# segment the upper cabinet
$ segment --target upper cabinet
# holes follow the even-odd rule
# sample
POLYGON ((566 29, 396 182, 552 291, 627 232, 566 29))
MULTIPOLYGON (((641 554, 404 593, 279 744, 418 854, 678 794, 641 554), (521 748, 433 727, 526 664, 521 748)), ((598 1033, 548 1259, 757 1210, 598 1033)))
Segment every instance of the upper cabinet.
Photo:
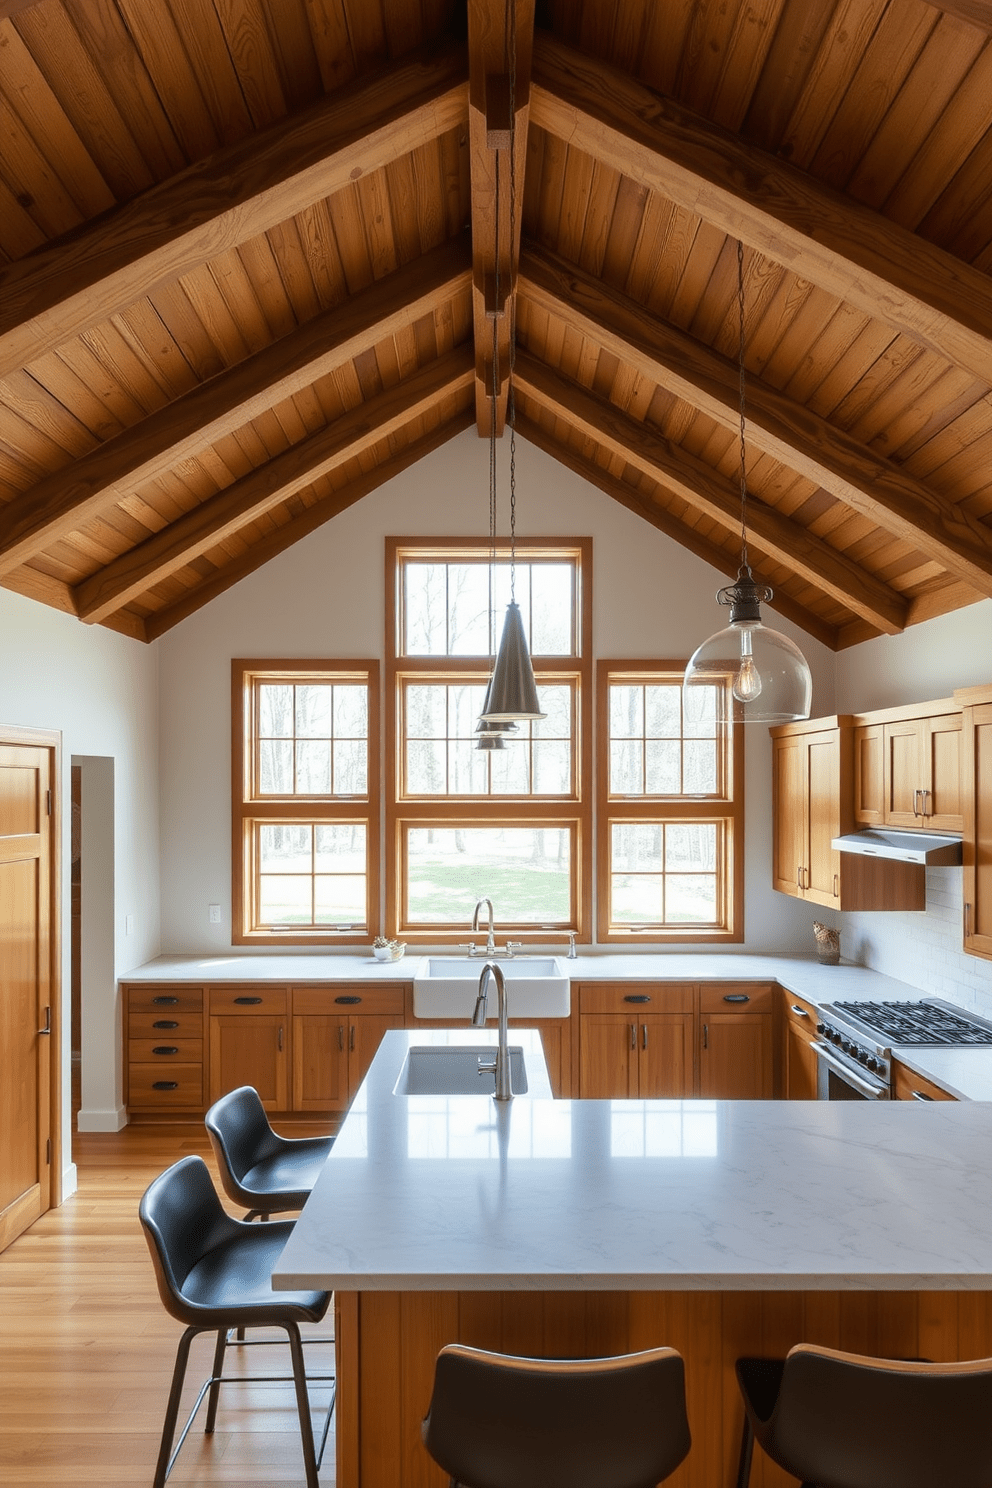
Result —
POLYGON ((841 855, 830 846, 833 838, 850 829, 852 719, 831 718, 772 729, 774 818, 773 887, 783 892, 827 906, 841 908, 842 870, 841 855))
POLYGON ((963 849, 963 931, 965 952, 992 959, 992 687, 965 690, 955 695, 963 704, 962 758, 965 762, 962 791, 964 814, 963 849))
POLYGON ((948 699, 926 706, 926 710, 904 708, 863 716, 854 731, 854 818, 858 825, 959 831, 963 830, 961 753, 962 721, 960 705, 948 699))

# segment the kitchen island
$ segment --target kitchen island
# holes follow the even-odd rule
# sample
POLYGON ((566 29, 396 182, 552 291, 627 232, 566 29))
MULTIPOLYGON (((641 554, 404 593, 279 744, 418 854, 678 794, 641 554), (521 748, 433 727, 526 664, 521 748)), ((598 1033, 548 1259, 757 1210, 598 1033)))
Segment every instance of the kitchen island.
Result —
MULTIPOLYGON (((672 1483, 717 1488, 733 1484, 741 1418, 732 1364, 741 1353, 780 1354, 802 1339, 881 1356, 962 1358, 992 1355, 992 1108, 984 1104, 513 1100, 506 1109, 480 1097, 398 1097, 391 1093, 408 1046, 431 1035, 404 1030, 387 1035, 276 1271, 275 1286, 321 1285, 335 1289, 339 1346, 338 1484, 345 1488, 444 1483, 420 1446, 419 1423, 428 1403, 436 1351, 455 1339, 520 1354, 591 1356, 669 1343, 685 1356, 693 1451, 672 1483)), ((754 1487, 791 1481, 770 1464, 755 1460, 754 1487)))

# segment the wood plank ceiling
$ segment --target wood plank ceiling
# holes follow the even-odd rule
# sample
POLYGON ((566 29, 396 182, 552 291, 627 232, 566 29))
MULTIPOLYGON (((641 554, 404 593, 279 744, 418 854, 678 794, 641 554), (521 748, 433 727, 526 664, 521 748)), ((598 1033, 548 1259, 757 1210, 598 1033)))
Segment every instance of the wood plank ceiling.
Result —
POLYGON ((464 428, 502 432, 511 406, 518 433, 728 575, 739 562, 736 240, 744 242, 750 535, 755 572, 776 590, 775 607, 835 649, 992 595, 992 3, 964 0, 437 0, 0 0, 0 585, 148 641, 464 428))

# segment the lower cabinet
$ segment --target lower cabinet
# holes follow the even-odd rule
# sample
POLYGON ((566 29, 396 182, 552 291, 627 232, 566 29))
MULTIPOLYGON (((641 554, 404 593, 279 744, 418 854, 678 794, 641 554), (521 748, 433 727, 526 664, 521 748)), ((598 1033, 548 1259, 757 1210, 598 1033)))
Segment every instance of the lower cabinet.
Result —
POLYGON ((242 1085, 251 1085, 256 1089, 266 1111, 282 1111, 288 1109, 289 1031, 287 990, 283 987, 251 986, 210 989, 208 1034, 209 1064, 208 1103, 212 1103, 230 1090, 242 1085))
POLYGON ((404 996, 402 988, 341 987, 294 989, 292 996, 293 1015, 292 1036, 292 1111, 335 1111, 345 1109, 355 1096, 386 1030, 404 1027, 404 996))
POLYGON ((775 1009, 773 984, 702 984, 699 996, 699 1073, 698 1092, 700 1096, 721 1099, 771 1099, 775 1092, 774 1063, 774 1023, 775 1009))
POLYGON ((205 1097, 203 1070, 204 989, 196 985, 134 985, 123 989, 125 1049, 125 1103, 130 1111, 182 1115, 197 1113, 204 1109, 205 1097))
POLYGON ((897 1100, 912 1100, 928 1103, 932 1101, 952 1101, 957 1099, 935 1083, 909 1069, 898 1060, 893 1060, 893 1073, 894 1097, 897 1100))
POLYGON ((793 1100, 815 1100, 817 1096, 817 1057, 812 1045, 816 1035, 816 1011, 813 1005, 783 989, 781 994, 783 1001, 783 1048, 782 1053, 783 1097, 793 1100))

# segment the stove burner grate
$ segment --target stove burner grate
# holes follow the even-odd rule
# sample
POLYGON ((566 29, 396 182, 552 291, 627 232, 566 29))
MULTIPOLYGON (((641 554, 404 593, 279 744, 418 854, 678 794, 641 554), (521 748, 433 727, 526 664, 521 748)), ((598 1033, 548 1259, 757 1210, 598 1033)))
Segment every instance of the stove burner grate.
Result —
POLYGON ((881 1034, 893 1044, 910 1045, 992 1045, 992 1029, 973 1022, 946 1009, 926 1002, 907 1003, 893 1002, 837 1002, 835 1007, 873 1031, 881 1034))

